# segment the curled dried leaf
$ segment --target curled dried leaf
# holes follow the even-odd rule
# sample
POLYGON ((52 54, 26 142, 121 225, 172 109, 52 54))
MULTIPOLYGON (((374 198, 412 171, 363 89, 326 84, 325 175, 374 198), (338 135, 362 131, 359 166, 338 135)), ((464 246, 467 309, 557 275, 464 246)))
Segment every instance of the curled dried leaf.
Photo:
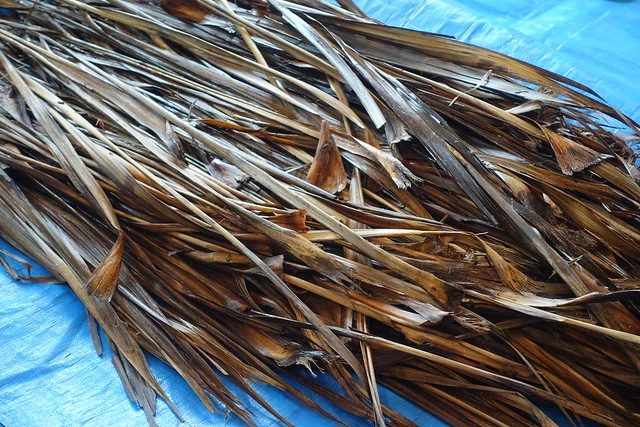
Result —
POLYGON ((605 160, 612 157, 611 155, 597 152, 590 148, 580 144, 554 132, 545 127, 541 127, 555 154, 560 168, 563 173, 570 176, 577 172, 580 172, 605 160))
POLYGON ((331 134, 331 130, 327 122, 323 122, 320 131, 320 136, 314 158, 307 175, 307 181, 312 184, 330 193, 334 194, 343 190, 347 184, 347 177, 346 173, 340 152, 331 134))
POLYGON ((166 11, 177 18, 195 22, 201 22, 208 14, 208 10, 195 0, 160 0, 159 5, 166 11))

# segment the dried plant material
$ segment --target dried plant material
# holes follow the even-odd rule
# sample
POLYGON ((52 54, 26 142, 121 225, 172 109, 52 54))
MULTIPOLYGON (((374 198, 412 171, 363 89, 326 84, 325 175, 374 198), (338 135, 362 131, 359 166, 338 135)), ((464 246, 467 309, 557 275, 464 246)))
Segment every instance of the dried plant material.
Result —
POLYGON ((88 280, 86 287, 88 293, 109 302, 115 291, 118 283, 125 243, 125 236, 122 232, 105 258, 100 264, 92 273, 88 280))
POLYGON ((320 136, 313 161, 310 166, 307 176, 307 181, 316 186, 330 193, 334 194, 343 190, 347 184, 347 177, 342 160, 341 154, 331 134, 331 130, 326 122, 323 122, 320 131, 320 136))
POLYGON ((207 9, 194 0, 161 0, 159 3, 162 8, 174 17, 194 22, 202 22, 208 13, 207 9))
MULTIPOLYGON (((255 380, 285 391, 327 418, 340 422, 313 399, 315 394, 377 425, 412 425, 411 421, 384 405, 377 388, 382 384, 453 425, 554 425, 538 407, 540 401, 559 407, 567 417, 584 417, 608 426, 637 425, 640 414, 640 314, 637 307, 640 288, 640 193, 632 150, 624 142, 637 137, 638 126, 579 83, 511 58, 439 35, 387 27, 367 18, 352 1, 340 1, 343 8, 320 1, 164 1, 159 5, 138 0, 3 3, 15 11, 0 26, 0 198, 0 235, 48 269, 56 280, 67 283, 87 308, 90 329, 99 354, 98 324, 115 352, 112 360, 130 398, 139 403, 153 426, 156 394, 177 410, 147 367, 145 349, 178 371, 209 411, 222 405, 249 425, 256 423, 252 411, 219 380, 226 376, 285 425, 291 425, 249 385, 255 380), (307 370, 335 378, 336 393, 300 374, 307 370), (627 140, 610 132, 603 119, 630 128, 627 140), (307 395, 282 377, 295 377, 310 390, 307 395)), ((22 277, 0 256, 0 263, 17 279, 40 281, 51 278, 22 277)))
POLYGON ((208 165, 208 170, 212 177, 234 189, 238 189, 244 182, 249 180, 249 176, 236 167, 219 159, 213 159, 208 165))
POLYGON ((269 220, 285 228, 302 233, 305 233, 311 230, 306 224, 307 218, 307 212, 303 209, 299 209, 292 212, 287 213, 283 214, 279 214, 269 217, 269 220))
POLYGON ((607 158, 611 157, 610 155, 599 153, 587 147, 548 130, 549 129, 542 128, 550 143, 556 156, 560 168, 565 175, 572 175, 576 172, 581 172, 589 167, 597 164, 607 158))
POLYGON ((13 87, 9 85, 0 86, 0 107, 11 116, 11 118, 17 121, 22 121, 21 107, 19 102, 14 91, 13 87))

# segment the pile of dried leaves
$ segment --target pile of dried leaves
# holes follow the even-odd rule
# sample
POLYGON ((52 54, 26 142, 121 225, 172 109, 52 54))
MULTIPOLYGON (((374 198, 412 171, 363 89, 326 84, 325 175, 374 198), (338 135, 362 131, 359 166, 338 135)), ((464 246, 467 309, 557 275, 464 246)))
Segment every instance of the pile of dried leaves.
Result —
POLYGON ((402 415, 381 404, 376 389, 381 383, 454 425, 553 425, 533 402, 548 402, 568 414, 615 426, 640 424, 640 250, 640 189, 632 152, 623 139, 603 125, 605 118, 637 135, 639 126, 575 82, 511 58, 441 36, 384 26, 364 16, 349 0, 341 8, 319 0, 284 1, 168 0, 158 4, 137 0, 56 1, 0 0, 14 15, 0 21, 0 235, 68 284, 87 307, 94 336, 100 324, 116 352, 115 365, 131 398, 141 403, 152 424, 155 396, 169 400, 148 369, 143 348, 175 368, 212 411, 212 395, 248 423, 255 421, 242 402, 220 383, 225 374, 265 407, 270 407, 250 386, 255 379, 287 391, 328 418, 332 416, 279 376, 285 371, 339 406, 379 424, 411 424, 402 415), (335 377, 343 392, 339 395, 305 379, 300 370, 318 368, 335 377))

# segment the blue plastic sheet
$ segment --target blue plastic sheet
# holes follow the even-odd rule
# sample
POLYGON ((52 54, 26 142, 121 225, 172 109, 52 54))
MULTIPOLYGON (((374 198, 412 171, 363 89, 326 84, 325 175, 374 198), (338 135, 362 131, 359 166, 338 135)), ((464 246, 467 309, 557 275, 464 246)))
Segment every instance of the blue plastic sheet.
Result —
MULTIPOLYGON (((636 1, 575 0, 431 1, 403 0, 393 1, 365 0, 357 3, 371 16, 389 24, 453 35, 458 39, 494 49, 572 78, 596 90, 603 98, 636 121, 640 120, 640 4, 636 1)), ((0 427, 77 426, 137 426, 146 424, 144 413, 130 403, 111 364, 108 352, 100 358, 96 356, 87 328, 84 308, 66 286, 16 282, 0 270, 0 427)), ((151 365, 160 382, 177 405, 190 426, 242 425, 238 419, 225 413, 209 414, 183 381, 165 365, 152 358, 151 365)), ((258 389, 273 406, 296 425, 333 426, 285 394, 258 384, 258 389)), ((389 392, 382 390, 382 400, 423 426, 444 425, 436 419, 389 392)), ((159 401, 157 419, 160 426, 174 426, 182 424, 163 402, 159 401)), ((278 425, 277 421, 254 402, 248 404, 261 419, 261 426, 278 425)), ((363 425, 354 417, 336 408, 333 412, 352 425, 363 425)), ((19 274, 26 274, 26 268, 18 262, 12 262, 19 274)), ((0 241, 0 249, 13 251, 8 244, 0 241)), ((34 269, 32 275, 46 275, 42 269, 34 269)), ((233 391, 238 389, 226 382, 233 391)))

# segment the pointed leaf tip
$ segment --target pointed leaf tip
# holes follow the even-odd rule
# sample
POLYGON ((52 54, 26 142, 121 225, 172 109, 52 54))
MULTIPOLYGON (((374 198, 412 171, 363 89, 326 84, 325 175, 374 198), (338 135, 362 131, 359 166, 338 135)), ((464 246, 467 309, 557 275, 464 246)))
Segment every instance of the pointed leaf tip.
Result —
POLYGON ((321 128, 319 141, 315 156, 307 176, 307 181, 312 184, 324 190, 334 194, 343 190, 346 186, 347 182, 347 178, 340 152, 331 134, 331 131, 327 123, 323 121, 321 128))
POLYGON ((105 301, 109 302, 117 288, 124 250, 125 234, 121 233, 105 258, 93 272, 87 282, 86 289, 89 294, 97 297, 105 301))
POLYGON ((554 152, 560 168, 563 174, 570 176, 577 172, 580 172, 590 167, 595 165, 612 156, 607 154, 601 153, 555 133, 547 128, 541 127, 554 152))

